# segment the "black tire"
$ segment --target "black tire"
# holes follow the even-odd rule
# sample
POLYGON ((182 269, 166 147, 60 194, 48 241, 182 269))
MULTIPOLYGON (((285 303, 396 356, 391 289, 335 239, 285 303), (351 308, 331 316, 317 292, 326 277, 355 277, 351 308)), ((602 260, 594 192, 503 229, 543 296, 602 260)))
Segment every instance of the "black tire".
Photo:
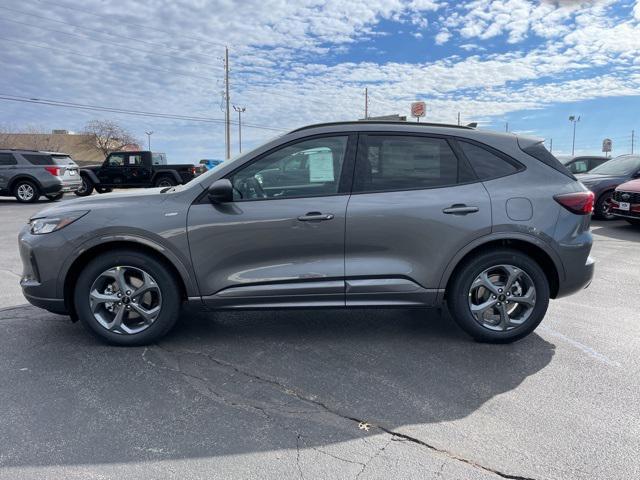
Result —
POLYGON ((538 263, 528 256, 516 250, 506 249, 497 249, 482 253, 467 260, 457 268, 446 292, 448 306, 452 317, 463 330, 477 341, 493 343, 509 343, 520 339, 528 335, 537 327, 544 317, 548 307, 550 292, 548 280, 538 263), (511 265, 518 268, 527 274, 535 288, 535 303, 528 318, 522 324, 510 329, 500 331, 492 330, 481 324, 473 315, 469 303, 472 284, 479 275, 486 270, 498 265, 511 265))
POLYGON ((88 196, 92 194, 94 189, 94 184, 92 180, 86 175, 81 175, 82 183, 80 188, 74 192, 76 196, 85 197, 83 196, 88 196))
POLYGON ((168 268, 154 257, 145 253, 132 250, 120 250, 99 255, 87 264, 81 272, 76 283, 74 291, 74 303, 78 318, 87 329, 101 340, 113 345, 130 346, 146 345, 155 341, 162 337, 174 326, 178 319, 181 305, 181 289, 177 280, 168 268), (96 280, 106 271, 117 266, 126 266, 142 270, 150 275, 155 281, 161 293, 161 309, 156 319, 142 332, 129 334, 113 332, 101 325, 92 312, 90 301, 90 290, 96 280))
POLYGON ((96 186, 95 189, 97 193, 101 194, 108 193, 112 192, 113 189, 109 187, 102 187, 96 186))
POLYGON ((594 218, 602 220, 610 220, 615 219, 615 215, 614 215, 608 210, 608 206, 613 196, 613 191, 608 191, 601 194, 596 203, 593 214, 594 218))
POLYGON ((160 175, 155 179, 154 184, 155 187, 171 187, 177 185, 177 183, 173 177, 166 175, 160 175))
POLYGON ((62 192, 58 192, 60 193, 53 194, 49 194, 45 195, 48 200, 53 201, 57 201, 63 198, 64 193, 62 192))
POLYGON ((35 182, 28 180, 18 180, 13 186, 13 194, 18 202, 23 203, 32 203, 36 202, 39 198, 41 194, 39 189, 35 182))
POLYGON ((640 227, 640 219, 632 219, 626 218, 625 220, 629 223, 634 226, 640 227))

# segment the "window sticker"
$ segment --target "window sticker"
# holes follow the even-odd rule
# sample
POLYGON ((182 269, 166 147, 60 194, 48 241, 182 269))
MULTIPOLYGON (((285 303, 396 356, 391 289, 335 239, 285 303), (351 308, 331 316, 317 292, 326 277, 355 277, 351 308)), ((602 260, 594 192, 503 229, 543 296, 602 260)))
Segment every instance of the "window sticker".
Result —
POLYGON ((333 157, 331 151, 327 151, 325 152, 313 152, 308 155, 310 182, 332 182, 335 180, 334 173, 333 157))

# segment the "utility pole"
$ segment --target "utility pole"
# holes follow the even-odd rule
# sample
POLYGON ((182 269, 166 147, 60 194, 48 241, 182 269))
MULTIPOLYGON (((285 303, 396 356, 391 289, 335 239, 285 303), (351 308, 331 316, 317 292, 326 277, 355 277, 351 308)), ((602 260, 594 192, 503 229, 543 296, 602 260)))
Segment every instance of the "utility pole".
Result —
POLYGON ((150 144, 151 135, 155 132, 151 131, 145 131, 146 136, 147 134, 148 140, 148 150, 151 151, 151 142, 150 144))
POLYGON ((553 140, 554 139, 550 138, 550 153, 552 153, 553 149, 553 140))
POLYGON ((364 116, 365 121, 368 117, 368 88, 365 88, 365 99, 364 116))
POLYGON ((230 132, 230 107, 229 84, 229 64, 228 47, 225 47, 225 59, 224 63, 225 69, 225 105, 226 103, 225 112, 225 131, 226 153, 226 159, 229 159, 231 157, 230 132))
POLYGON ((509 123, 507 122, 505 122, 505 132, 509 132, 509 123))
POLYGON ((631 135, 631 154, 635 153, 634 152, 634 140, 635 132, 636 131, 632 130, 631 135))
POLYGON ((460 112, 458 112, 457 117, 457 124, 459 127, 461 123, 460 122, 460 112))
POLYGON ((244 111, 245 113, 246 107, 242 107, 234 105, 233 104, 233 109, 238 113, 238 117, 239 137, 239 150, 240 154, 242 152, 242 148, 241 125, 241 116, 244 111))
POLYGON ((575 143, 576 125, 580 120, 580 116, 576 117, 575 115, 571 115, 570 117, 569 115, 569 119, 573 124, 573 131, 572 152, 572 156, 574 156, 575 152, 575 143))

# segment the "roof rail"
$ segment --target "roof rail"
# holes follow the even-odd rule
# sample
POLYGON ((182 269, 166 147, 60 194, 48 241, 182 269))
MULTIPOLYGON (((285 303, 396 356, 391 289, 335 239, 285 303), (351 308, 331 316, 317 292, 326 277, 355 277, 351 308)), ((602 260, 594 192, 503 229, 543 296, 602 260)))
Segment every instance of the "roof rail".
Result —
POLYGON ((458 129, 474 129, 473 124, 467 125, 460 125, 439 123, 417 122, 394 121, 390 120, 358 120, 356 121, 345 121, 321 123, 309 125, 292 130, 288 133, 292 133, 313 128, 333 126, 348 125, 375 124, 383 125, 385 124, 419 126, 432 127, 460 128, 458 129))

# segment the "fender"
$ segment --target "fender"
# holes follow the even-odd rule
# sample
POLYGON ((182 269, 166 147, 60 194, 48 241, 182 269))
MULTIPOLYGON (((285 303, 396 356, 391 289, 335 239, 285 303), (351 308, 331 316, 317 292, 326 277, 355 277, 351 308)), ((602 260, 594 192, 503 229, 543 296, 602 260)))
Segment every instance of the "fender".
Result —
POLYGON ((175 181, 179 184, 183 184, 183 179, 178 174, 175 170, 167 169, 164 169, 160 170, 156 170, 151 180, 151 184, 155 183, 156 178, 161 175, 169 175, 173 177, 175 181))
POLYGON ((116 233, 100 235, 88 240, 74 250, 73 254, 69 255, 67 259, 60 270, 58 281, 58 298, 63 298, 64 283, 71 266, 80 255, 95 247, 110 244, 108 243, 125 242, 134 243, 151 248, 160 254, 174 266, 178 272, 185 286, 188 297, 199 297, 200 293, 192 278, 190 271, 190 267, 186 265, 184 261, 170 249, 158 242, 134 233, 116 233))
POLYGON ((466 255, 474 249, 488 243, 498 240, 519 240, 540 248, 552 259, 559 276, 559 280, 562 281, 567 277, 561 259, 551 246, 536 236, 520 232, 503 231, 505 232, 495 232, 478 238, 472 241, 459 251, 449 262, 442 275, 439 286, 440 291, 443 292, 455 268, 466 255))
POLYGON ((96 185, 101 183, 100 181, 93 170, 85 169, 80 168, 80 174, 88 176, 91 181, 96 185))
POLYGON ((36 184, 37 187, 41 190, 42 190, 42 186, 41 184, 36 178, 29 174, 25 173, 23 173, 19 174, 10 180, 7 186, 7 190, 11 193, 12 193, 15 183, 20 180, 27 180, 31 181, 36 184))

